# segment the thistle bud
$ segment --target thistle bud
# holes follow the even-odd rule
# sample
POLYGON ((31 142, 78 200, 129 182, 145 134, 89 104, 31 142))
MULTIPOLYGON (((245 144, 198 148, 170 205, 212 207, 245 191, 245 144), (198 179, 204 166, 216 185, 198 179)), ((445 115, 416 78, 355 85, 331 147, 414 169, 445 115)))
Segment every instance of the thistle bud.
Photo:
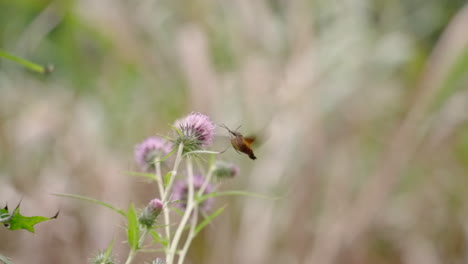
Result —
POLYGON ((150 201, 141 214, 140 213, 139 220, 140 224, 148 228, 151 228, 156 220, 156 219, 161 212, 163 207, 162 201, 158 199, 154 199, 150 201))
POLYGON ((216 161, 215 165, 214 166, 213 174, 218 180, 230 179, 236 176, 239 172, 239 167, 234 164, 222 161, 216 161))

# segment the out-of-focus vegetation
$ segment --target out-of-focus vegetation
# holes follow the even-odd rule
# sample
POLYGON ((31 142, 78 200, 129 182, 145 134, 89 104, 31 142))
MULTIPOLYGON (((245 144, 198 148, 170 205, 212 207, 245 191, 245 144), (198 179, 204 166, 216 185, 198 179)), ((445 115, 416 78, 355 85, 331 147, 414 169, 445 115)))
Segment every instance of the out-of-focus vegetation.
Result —
MULTIPOLYGON (((466 263, 468 256, 468 91, 468 1, 408 0, 258 0, 180 1, 158 0, 64 0, 58 1, 0 0, 0 49, 41 64, 54 64, 55 70, 51 75, 40 75, 8 60, 0 59, 0 202, 7 202, 12 206, 23 198, 22 212, 29 215, 61 212, 60 218, 37 226, 35 235, 0 228, 0 254, 11 257, 14 263, 84 263, 95 253, 107 247, 111 240, 121 241, 125 230, 112 212, 93 205, 51 196, 52 192, 76 193, 95 197, 123 208, 131 201, 142 207, 156 195, 155 189, 121 172, 137 169, 133 162, 133 146, 147 136, 169 132, 169 123, 191 111, 200 111, 233 128, 242 124, 242 132, 259 132, 266 140, 256 151, 258 159, 253 162, 229 149, 222 157, 234 160, 241 165, 241 176, 225 184, 229 187, 284 197, 278 201, 231 197, 216 202, 227 205, 225 212, 195 240, 188 263, 430 263, 466 263)), ((128 249, 127 245, 115 244, 117 258, 124 261, 128 249)), ((140 255, 136 263, 148 261, 158 254, 140 255)), ((215 148, 224 149, 227 143, 221 136, 215 148)), ((228 135, 220 128, 219 135, 228 135)))

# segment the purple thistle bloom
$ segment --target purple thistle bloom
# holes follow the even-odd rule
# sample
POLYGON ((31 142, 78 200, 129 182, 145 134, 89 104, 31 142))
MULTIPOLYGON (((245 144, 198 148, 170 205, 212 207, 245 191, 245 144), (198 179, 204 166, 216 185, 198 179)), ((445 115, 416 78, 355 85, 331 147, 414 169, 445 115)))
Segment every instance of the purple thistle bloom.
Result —
POLYGON ((136 146, 135 151, 135 159, 138 164, 143 171, 148 171, 154 168, 154 164, 153 163, 155 158, 159 156, 161 158, 165 156, 170 152, 172 148, 170 143, 163 139, 158 137, 149 137, 143 141, 143 142, 136 146))
MULTIPOLYGON (((189 189, 188 182, 180 180, 175 183, 173 189, 172 196, 172 200, 179 201, 176 206, 185 211, 186 205, 187 207, 189 189)), ((202 186, 205 180, 201 175, 196 174, 194 177, 194 192, 197 193, 202 186)), ((203 211, 209 211, 212 207, 214 200, 213 198, 208 198, 201 203, 200 208, 203 211)), ((203 193, 205 195, 213 192, 213 186, 209 183, 206 187, 203 193)))
POLYGON ((184 143, 184 152, 196 150, 209 145, 213 142, 215 126, 208 116, 200 113, 194 112, 182 119, 177 120, 174 126, 181 132, 182 136, 178 135, 180 136, 176 139, 176 146, 180 143, 184 143))

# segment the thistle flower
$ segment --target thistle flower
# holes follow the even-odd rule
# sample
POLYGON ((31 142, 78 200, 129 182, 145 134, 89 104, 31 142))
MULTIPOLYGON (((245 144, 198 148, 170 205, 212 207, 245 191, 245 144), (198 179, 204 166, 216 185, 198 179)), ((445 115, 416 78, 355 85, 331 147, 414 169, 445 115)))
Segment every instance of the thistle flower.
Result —
MULTIPOLYGON (((178 201, 177 206, 184 211, 187 206, 189 190, 188 182, 180 180, 174 184, 172 198, 173 200, 178 201)), ((194 177, 194 192, 197 193, 201 188, 205 180, 201 175, 196 174, 194 177)), ((214 201, 213 198, 208 198, 201 203, 200 207, 202 211, 209 211, 212 206, 214 201)), ((206 187, 203 193, 205 195, 213 192, 213 186, 209 183, 206 187)))
POLYGON ((163 157, 167 155, 171 151, 171 147, 170 143, 163 139, 158 137, 149 137, 141 143, 135 147, 135 159, 137 163, 138 163, 142 170, 147 171, 154 169, 154 159, 159 156, 159 157, 163 157))
POLYGON ((184 153, 200 149, 209 145, 213 142, 215 125, 210 119, 209 117, 203 114, 195 112, 193 112, 182 119, 177 120, 173 126, 178 130, 177 137, 175 141, 175 145, 184 144, 184 153))
POLYGON ((234 177, 239 174, 239 168, 235 164, 222 161, 216 161, 215 165, 214 166, 213 174, 216 178, 220 180, 233 178, 234 177))
POLYGON ((161 212, 163 207, 161 200, 157 199, 152 199, 145 208, 143 212, 140 214, 139 219, 140 224, 148 228, 152 227, 156 219, 161 212))
POLYGON ((114 258, 111 256, 107 256, 106 252, 100 251, 102 252, 98 252, 98 253, 94 258, 90 259, 90 263, 95 264, 114 264, 116 263, 114 258))

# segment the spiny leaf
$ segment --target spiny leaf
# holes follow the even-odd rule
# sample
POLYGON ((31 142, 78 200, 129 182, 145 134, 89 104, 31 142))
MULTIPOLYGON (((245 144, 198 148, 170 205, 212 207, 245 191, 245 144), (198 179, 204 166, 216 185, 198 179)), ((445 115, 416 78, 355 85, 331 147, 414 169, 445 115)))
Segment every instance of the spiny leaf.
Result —
POLYGON ((134 208, 133 204, 130 204, 127 213, 128 226, 127 229, 127 236, 128 242, 132 250, 137 250, 139 247, 139 228, 138 219, 135 208, 134 208))
POLYGON ((59 211, 52 217, 35 216, 29 217, 21 215, 20 210, 20 204, 19 204, 11 214, 8 211, 8 206, 0 210, 1 219, 2 219, 1 223, 10 230, 17 230, 24 229, 30 232, 34 233, 35 231, 34 226, 39 223, 53 219, 58 218, 59 211))
POLYGON ((82 200, 90 202, 101 205, 110 209, 120 214, 125 217, 127 217, 126 216, 125 212, 121 210, 116 208, 111 205, 96 199, 84 196, 71 194, 58 193, 54 193, 53 195, 70 198, 82 200))

